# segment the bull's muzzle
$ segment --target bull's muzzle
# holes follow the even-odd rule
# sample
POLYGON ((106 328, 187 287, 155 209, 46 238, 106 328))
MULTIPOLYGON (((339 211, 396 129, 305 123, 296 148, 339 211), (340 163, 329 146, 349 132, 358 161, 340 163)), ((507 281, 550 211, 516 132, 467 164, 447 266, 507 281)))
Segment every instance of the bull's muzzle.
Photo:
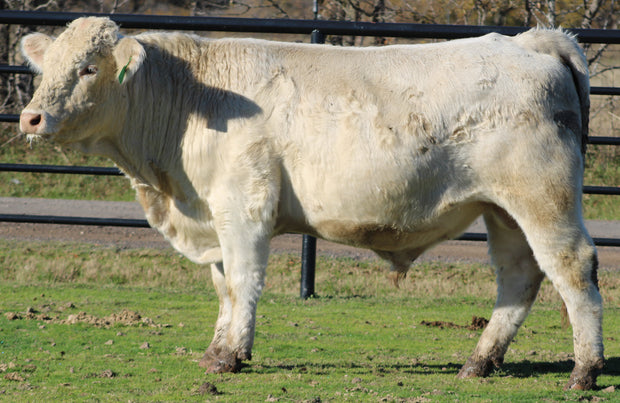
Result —
POLYGON ((45 121, 43 113, 32 112, 26 110, 21 113, 20 118, 20 129, 23 133, 28 134, 42 134, 45 129, 45 121))

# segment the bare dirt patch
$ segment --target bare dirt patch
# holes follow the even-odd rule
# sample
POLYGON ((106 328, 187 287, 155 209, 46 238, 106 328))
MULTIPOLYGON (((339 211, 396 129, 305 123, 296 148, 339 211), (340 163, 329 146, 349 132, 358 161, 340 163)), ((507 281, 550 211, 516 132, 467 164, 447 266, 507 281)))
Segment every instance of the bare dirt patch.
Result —
POLYGON ((222 394, 217 389, 215 385, 209 382, 204 382, 198 389, 196 393, 196 394, 201 395, 213 395, 213 396, 222 394))
POLYGON ((442 329, 447 329, 445 328, 454 329, 483 330, 489 322, 486 318, 474 316, 473 315, 472 320, 470 325, 459 325, 452 322, 440 321, 422 321, 420 324, 429 327, 434 327, 442 329))
POLYGON ((137 312, 125 309, 118 313, 113 313, 104 317, 98 317, 82 311, 74 314, 69 314, 66 318, 62 318, 61 315, 57 314, 51 316, 41 312, 32 308, 28 308, 26 312, 22 313, 16 312, 5 312, 4 315, 8 320, 34 320, 41 321, 45 323, 52 323, 74 325, 74 324, 83 323, 94 326, 108 328, 118 324, 126 326, 145 326, 159 328, 171 327, 167 324, 159 324, 147 317, 143 317, 137 312))

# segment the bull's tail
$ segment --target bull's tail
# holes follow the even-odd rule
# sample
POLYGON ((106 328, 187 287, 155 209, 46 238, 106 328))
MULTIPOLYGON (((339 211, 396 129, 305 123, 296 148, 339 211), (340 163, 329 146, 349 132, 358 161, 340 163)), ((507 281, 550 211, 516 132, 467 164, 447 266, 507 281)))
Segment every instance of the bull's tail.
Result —
POLYGON ((584 52, 577 42, 574 36, 572 36, 560 29, 555 30, 551 29, 533 29, 517 36, 514 39, 519 45, 527 49, 540 53, 548 54, 557 58, 570 69, 575 87, 577 91, 581 108, 581 151, 585 154, 586 147, 588 140, 590 100, 589 98, 590 88, 588 66, 584 52))

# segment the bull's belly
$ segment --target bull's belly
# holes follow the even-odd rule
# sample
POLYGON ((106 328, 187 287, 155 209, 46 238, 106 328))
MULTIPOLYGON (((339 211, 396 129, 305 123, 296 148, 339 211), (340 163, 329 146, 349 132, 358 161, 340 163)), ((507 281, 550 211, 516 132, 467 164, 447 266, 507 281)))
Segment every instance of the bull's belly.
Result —
POLYGON ((416 223, 408 223, 404 225, 397 220, 389 221, 361 222, 344 219, 318 219, 307 228, 303 232, 334 242, 380 251, 403 251, 416 249, 425 249, 437 243, 454 238, 462 234, 471 223, 482 214, 487 205, 486 203, 474 203, 456 208, 430 219, 422 218, 416 223))

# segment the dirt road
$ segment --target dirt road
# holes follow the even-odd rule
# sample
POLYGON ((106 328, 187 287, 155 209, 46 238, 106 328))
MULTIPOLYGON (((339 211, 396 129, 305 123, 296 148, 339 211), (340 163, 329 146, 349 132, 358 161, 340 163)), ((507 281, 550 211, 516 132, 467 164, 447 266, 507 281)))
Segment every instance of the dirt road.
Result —
MULTIPOLYGON (((104 227, 96 226, 64 225, 12 223, 0 222, 0 239, 9 239, 39 241, 52 241, 84 242, 102 245, 109 245, 121 248, 170 248, 169 244, 157 231, 147 228, 104 227)), ((144 213, 137 202, 119 202, 8 198, 0 198, 0 214, 26 214, 133 219, 144 219, 144 213)), ((450 241, 441 244, 422 255, 418 260, 438 260, 450 262, 460 261, 467 262, 489 262, 486 243, 482 242, 450 241)), ((376 258, 373 252, 319 240, 317 244, 317 254, 331 256, 345 256, 357 258, 376 258)), ((589 221, 585 224, 593 237, 620 238, 620 222, 596 221, 589 221)), ((271 244, 272 252, 301 252, 301 235, 282 235, 273 239, 271 244)), ((598 247, 601 268, 614 269, 620 268, 620 248, 598 247)), ((483 223, 479 219, 466 232, 485 232, 483 223)))

